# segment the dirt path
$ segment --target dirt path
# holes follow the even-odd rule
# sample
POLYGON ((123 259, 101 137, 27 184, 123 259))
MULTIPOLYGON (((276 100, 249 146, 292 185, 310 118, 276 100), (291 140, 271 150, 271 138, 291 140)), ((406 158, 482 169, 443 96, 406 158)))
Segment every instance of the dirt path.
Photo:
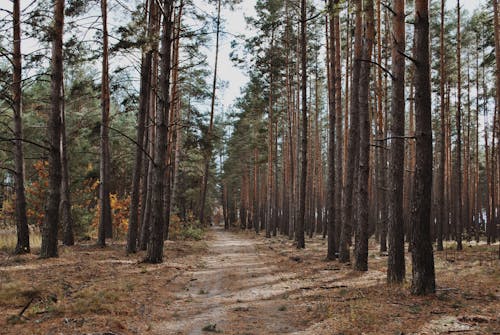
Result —
POLYGON ((500 290, 498 286, 500 271, 496 257, 497 246, 468 247, 461 253, 437 253, 435 257, 439 292, 426 298, 409 295, 408 283, 400 287, 387 286, 385 280, 387 257, 379 254, 377 244, 370 243, 369 272, 353 272, 351 265, 325 261, 326 240, 318 236, 307 240, 307 249, 297 250, 293 242, 283 235, 268 240, 249 231, 235 233, 215 228, 208 232, 202 241, 168 241, 165 245, 165 261, 161 264, 144 264, 144 252, 125 256, 123 243, 111 244, 103 250, 91 244, 60 248, 60 258, 41 260, 34 254, 20 256, 0 255, 0 333, 8 335, 101 335, 105 334, 126 335, 223 334, 244 335, 291 334, 295 335, 374 334, 438 335, 453 332, 466 332, 470 334, 500 334, 500 290), (22 317, 17 315, 28 306, 22 317))
POLYGON ((279 271, 275 261, 258 252, 258 240, 252 239, 214 228, 208 241, 208 254, 201 258, 195 270, 186 272, 176 279, 176 283, 185 288, 176 294, 176 300, 169 304, 164 320, 153 325, 153 332, 159 334, 202 334, 207 331, 219 331, 232 334, 277 334, 290 333, 298 330, 299 325, 296 319, 292 306, 288 306, 285 293, 299 285, 300 280, 295 280, 291 274, 279 271))

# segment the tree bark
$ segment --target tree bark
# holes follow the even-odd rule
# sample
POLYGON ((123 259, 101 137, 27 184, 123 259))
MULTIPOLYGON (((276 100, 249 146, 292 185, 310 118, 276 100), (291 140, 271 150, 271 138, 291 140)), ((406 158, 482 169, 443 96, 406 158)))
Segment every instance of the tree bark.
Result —
POLYGON ((404 140, 405 130, 405 60, 404 56, 406 35, 405 34, 405 0, 393 0, 393 9, 395 13, 392 20, 393 24, 392 69, 393 76, 392 85, 391 115, 392 119, 390 130, 392 136, 401 138, 391 139, 390 164, 389 221, 388 228, 388 258, 387 279, 388 283, 402 283, 405 277, 404 236, 403 197, 405 144, 404 140))
POLYGON ((151 263, 161 263, 163 260, 163 240, 165 225, 164 198, 167 192, 170 192, 166 178, 166 168, 168 130, 170 103, 170 77, 172 36, 172 22, 173 0, 165 0, 163 3, 163 30, 161 40, 161 57, 158 99, 156 113, 156 130, 154 147, 155 151, 153 170, 152 191, 152 218, 150 236, 147 249, 147 255, 145 261, 151 263))
POLYGON ((438 200, 439 216, 437 220, 437 251, 443 251, 443 224, 447 219, 445 201, 445 175, 446 153, 446 137, 445 114, 445 81, 446 76, 445 69, 444 28, 445 0, 441 0, 440 45, 440 66, 439 70, 440 78, 440 121, 441 125, 440 139, 441 147, 440 154, 438 190, 438 200))
POLYGON ((301 76, 302 124, 301 153, 302 159, 301 166, 300 187, 299 210, 299 215, 297 223, 297 248, 305 248, 305 239, 304 235, 305 217, 306 193, 307 165, 307 145, 308 141, 307 136, 308 136, 307 125, 308 123, 307 118, 307 48, 307 40, 306 29, 307 25, 306 8, 306 0, 301 0, 301 27, 300 35, 301 53, 301 76))
MULTIPOLYGON (((147 144, 145 147, 145 128, 146 118, 148 114, 148 110, 151 85, 151 72, 153 49, 149 42, 144 53, 141 66, 141 82, 139 102, 139 109, 137 119, 137 143, 135 155, 135 162, 133 175, 129 222, 127 238, 127 253, 135 253, 137 250, 137 242, 139 215, 140 180, 143 168, 143 164, 144 150, 147 150, 147 144)), ((154 24, 153 20, 156 15, 153 14, 157 9, 155 1, 149 0, 149 15, 147 33, 148 38, 153 38, 154 30, 154 24)), ((144 210, 145 203, 143 201, 142 206, 142 210, 144 210)), ((148 160, 144 163, 148 164, 148 160)))
POLYGON ((356 185, 355 181, 357 176, 357 168, 359 157, 359 83, 362 52, 362 26, 363 22, 362 15, 362 7, 361 0, 354 0, 355 7, 355 30, 354 57, 352 71, 351 99, 350 108, 348 143, 348 155, 346 169, 346 181, 344 187, 343 215, 340 240, 339 245, 339 260, 343 263, 349 262, 350 258, 350 253, 349 248, 354 220, 353 219, 353 196, 356 185))
POLYGON ((462 250, 463 213, 462 194, 462 146, 461 131, 462 133, 461 124, 461 32, 460 21, 461 17, 460 0, 457 0, 457 100, 456 123, 456 129, 457 133, 456 142, 456 164, 455 177, 457 181, 457 191, 455 192, 456 200, 456 220, 457 230, 456 234, 457 250, 462 250))
POLYGON ((15 192, 16 196, 15 205, 15 214, 17 233, 17 241, 15 249, 15 254, 30 253, 29 231, 26 210, 26 201, 24 181, 25 174, 24 171, 23 133, 22 122, 22 65, 21 42, 21 19, 20 0, 13 0, 13 78, 12 89, 13 101, 14 123, 14 140, 15 182, 15 192))
POLYGON ((327 210, 328 215, 327 232, 328 236, 327 257, 328 260, 334 260, 336 257, 335 235, 337 210, 336 205, 336 192, 338 192, 336 182, 336 135, 336 114, 337 110, 336 105, 336 84, 337 80, 336 75, 336 54, 335 35, 336 31, 335 22, 336 11, 338 10, 336 2, 329 0, 328 8, 329 12, 329 35, 326 37, 329 39, 328 62, 329 62, 327 70, 329 83, 328 100, 329 104, 328 109, 329 128, 328 159, 328 182, 327 189, 328 193, 327 200, 328 205, 327 210))
POLYGON ((71 211, 72 207, 71 204, 69 172, 67 152, 66 124, 65 119, 64 96, 64 81, 62 84, 62 90, 63 100, 61 104, 61 133, 60 137, 61 147, 61 171, 62 175, 61 186, 61 200, 60 204, 61 220, 63 231, 63 244, 69 246, 74 245, 74 238, 73 227, 74 223, 71 211))
POLYGON ((63 71, 63 36, 64 14, 64 0, 56 0, 54 6, 54 13, 51 66, 51 107, 49 115, 47 127, 49 146, 49 177, 48 194, 45 206, 45 214, 42 232, 42 240, 40 256, 42 258, 58 257, 58 252, 57 238, 59 223, 59 205, 61 196, 60 192, 61 180, 60 140, 61 128, 61 111, 63 98, 62 95, 63 71))
POLYGON ((370 142, 371 128, 369 104, 369 94, 371 63, 374 35, 374 11, 373 0, 365 0, 365 32, 363 42, 363 47, 362 58, 359 81, 359 93, 358 97, 359 111, 359 170, 357 190, 358 214, 358 221, 356 229, 355 260, 354 269, 358 271, 368 271, 368 240, 369 234, 368 230, 369 212, 370 208, 369 193, 370 159, 370 142))
POLYGON ((202 189, 200 211, 200 223, 205 226, 205 211, 206 201, 208 182, 210 170, 210 164, 212 157, 212 138, 213 124, 215 108, 215 100, 217 77, 218 64, 219 46, 220 22, 221 0, 218 0, 217 7, 216 39, 215 59, 213 80, 212 87, 210 118, 209 127, 207 133, 207 146, 208 146, 205 158, 204 167, 204 172, 202 184, 202 189))
POLYGON ((420 295, 435 293, 435 277, 434 262, 430 229, 431 200, 432 186, 432 161, 433 157, 432 149, 431 98, 430 69, 428 0, 416 0, 415 5, 415 87, 416 145, 415 190, 412 207, 413 248, 412 253, 412 275, 411 294, 420 295))
MULTIPOLYGON (((495 75, 496 81, 496 108, 498 109, 500 105, 500 24, 499 19, 500 21, 499 7, 498 0, 493 0, 494 4, 494 20, 495 42, 495 48, 496 70, 496 77, 495 75)), ((500 164, 500 150, 497 150, 497 164, 500 164)), ((498 256, 500 260, 500 243, 499 245, 498 256)), ((500 131, 500 123, 497 126, 497 131, 500 131)), ((499 173, 500 176, 500 170, 499 173)))
POLYGON ((109 138, 109 114, 110 104, 109 81, 108 46, 107 15, 107 0, 101 0, 101 9, 103 33, 103 49, 102 70, 101 93, 101 131, 100 174, 99 203, 100 203, 100 215, 97 244, 103 247, 105 246, 105 239, 112 237, 111 207, 110 204, 110 161, 109 138))

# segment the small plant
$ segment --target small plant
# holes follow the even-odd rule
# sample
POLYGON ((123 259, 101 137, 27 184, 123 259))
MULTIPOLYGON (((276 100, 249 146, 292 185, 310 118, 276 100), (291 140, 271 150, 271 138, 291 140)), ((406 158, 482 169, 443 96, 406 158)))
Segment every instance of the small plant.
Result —
POLYGON ((282 305, 277 309, 280 311, 286 311, 287 310, 287 306, 283 305, 282 305))
POLYGON ((202 329, 202 331, 209 332, 221 333, 223 331, 219 329, 218 330, 216 325, 215 323, 213 324, 209 324, 205 325, 202 329))

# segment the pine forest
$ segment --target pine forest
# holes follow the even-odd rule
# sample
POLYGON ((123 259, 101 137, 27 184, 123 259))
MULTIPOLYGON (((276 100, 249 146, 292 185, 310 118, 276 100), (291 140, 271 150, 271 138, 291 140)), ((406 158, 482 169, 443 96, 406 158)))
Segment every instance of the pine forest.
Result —
POLYGON ((40 334, 125 335, 140 334, 400 334, 500 334, 500 0, 0 0, 0 333, 5 335, 40 334))

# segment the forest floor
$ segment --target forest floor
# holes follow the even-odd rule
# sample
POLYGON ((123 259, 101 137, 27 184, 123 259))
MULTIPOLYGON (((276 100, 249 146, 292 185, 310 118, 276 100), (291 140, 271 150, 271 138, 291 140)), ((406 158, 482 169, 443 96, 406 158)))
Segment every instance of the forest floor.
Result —
MULTIPOLYGON (((430 297, 414 297, 409 294, 407 283, 401 287, 390 287, 385 284, 386 256, 380 255, 375 244, 370 244, 369 271, 364 273, 352 271, 351 266, 323 260, 327 243, 320 236, 306 241, 306 250, 299 250, 285 237, 266 239, 251 232, 228 232, 215 228, 207 232, 203 241, 167 241, 165 252, 165 262, 156 266, 139 262, 145 254, 125 256, 123 243, 116 242, 103 249, 90 244, 60 248, 60 258, 41 261, 36 255, 13 256, 0 252, 0 333, 5 335, 38 334, 206 334, 214 333, 233 334, 429 334, 500 334, 500 263, 497 256, 498 247, 465 243, 465 250, 457 253, 451 249, 435 254, 438 292, 430 297)), ((410 262, 407 258, 407 274, 411 276, 410 262)))

